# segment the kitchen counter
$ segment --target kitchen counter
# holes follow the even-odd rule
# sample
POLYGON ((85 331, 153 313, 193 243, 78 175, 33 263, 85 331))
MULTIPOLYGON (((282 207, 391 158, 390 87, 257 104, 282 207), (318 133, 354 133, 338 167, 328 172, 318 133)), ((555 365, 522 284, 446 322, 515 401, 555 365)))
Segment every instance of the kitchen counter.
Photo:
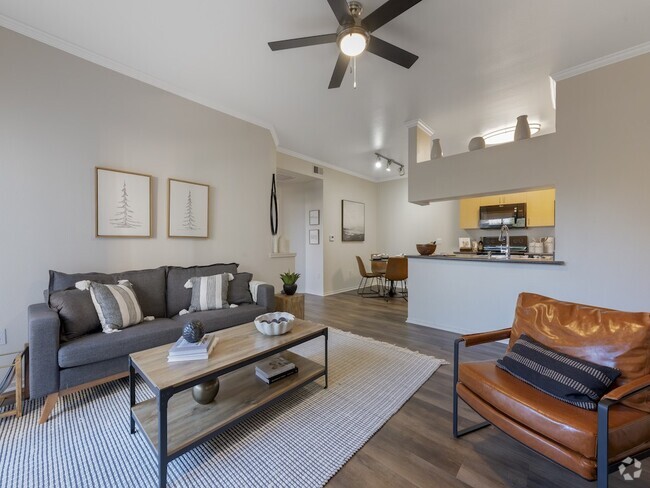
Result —
POLYGON ((410 259, 444 260, 451 261, 471 261, 495 263, 518 264, 552 265, 564 265, 565 261, 559 261, 551 259, 531 258, 512 254, 510 259, 505 259, 504 255, 493 255, 491 258, 486 255, 478 255, 468 253, 467 255, 457 254, 445 254, 425 256, 419 255, 412 255, 406 256, 410 259))
POLYGON ((547 296, 557 296, 559 286, 566 278, 571 266, 561 261, 514 257, 508 260, 480 255, 438 255, 429 256, 408 256, 408 322, 463 334, 501 329, 512 324, 513 314, 518 296, 522 292, 536 293, 547 296))

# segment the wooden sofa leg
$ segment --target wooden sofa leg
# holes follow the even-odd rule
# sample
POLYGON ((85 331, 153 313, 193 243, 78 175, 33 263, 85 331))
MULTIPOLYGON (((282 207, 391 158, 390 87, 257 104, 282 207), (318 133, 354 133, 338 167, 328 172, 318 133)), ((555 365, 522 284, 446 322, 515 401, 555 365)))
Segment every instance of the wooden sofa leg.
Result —
POLYGON ((42 410, 41 415, 38 422, 40 424, 44 424, 48 419, 50 415, 56 404, 59 397, 59 392, 55 392, 47 396, 45 403, 42 410))

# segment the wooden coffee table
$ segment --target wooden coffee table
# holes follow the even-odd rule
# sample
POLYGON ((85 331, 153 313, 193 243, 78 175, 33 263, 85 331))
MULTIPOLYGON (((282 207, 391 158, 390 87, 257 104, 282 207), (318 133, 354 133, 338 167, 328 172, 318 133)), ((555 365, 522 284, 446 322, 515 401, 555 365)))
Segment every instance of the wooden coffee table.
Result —
POLYGON ((207 360, 168 363, 167 356, 171 344, 131 354, 129 360, 130 400, 130 430, 134 435, 136 424, 146 436, 153 451, 158 456, 160 488, 166 486, 168 462, 219 434, 306 384, 324 376, 327 389, 328 361, 328 328, 322 325, 296 319, 292 331, 280 336, 265 336, 258 332, 253 322, 216 332, 220 340, 207 360), (280 352, 299 367, 299 372, 269 386, 255 376, 255 363, 280 352), (322 336, 324 337, 325 364, 322 365, 285 350, 322 336), (207 405, 202 405, 194 401, 191 390, 193 386, 219 377, 220 389, 215 401, 207 405), (155 395, 152 399, 135 404, 135 373, 140 375, 155 395))

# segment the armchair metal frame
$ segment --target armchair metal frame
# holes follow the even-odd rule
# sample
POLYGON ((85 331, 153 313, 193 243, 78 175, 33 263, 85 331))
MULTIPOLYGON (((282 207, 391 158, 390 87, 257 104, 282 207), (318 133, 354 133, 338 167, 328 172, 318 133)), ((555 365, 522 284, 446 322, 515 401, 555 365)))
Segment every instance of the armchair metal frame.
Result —
MULTIPOLYGON (((621 461, 609 464, 608 447, 609 421, 609 408, 625 399, 650 387, 650 375, 646 375, 611 391, 598 402, 597 435, 597 480, 596 478, 597 488, 608 488, 608 474, 618 470, 621 461)), ((457 392, 460 346, 462 342, 466 347, 493 342, 509 338, 511 333, 511 329, 504 329, 496 331, 465 335, 458 338, 454 341, 453 385, 453 437, 458 438, 486 427, 493 425, 489 422, 485 421, 461 430, 458 429, 458 396, 457 392)), ((633 455, 635 459, 640 460, 650 456, 650 448, 633 455)), ((526 447, 532 451, 559 466, 557 463, 522 443, 526 447)))

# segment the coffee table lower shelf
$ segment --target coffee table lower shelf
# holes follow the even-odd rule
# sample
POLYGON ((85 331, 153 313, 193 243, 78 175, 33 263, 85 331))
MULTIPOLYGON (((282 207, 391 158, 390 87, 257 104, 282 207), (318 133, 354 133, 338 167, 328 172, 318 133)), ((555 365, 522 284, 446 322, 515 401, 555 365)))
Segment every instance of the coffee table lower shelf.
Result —
MULTIPOLYGON (((169 401, 167 413, 167 460, 173 459, 231 427, 294 390, 324 375, 327 371, 324 366, 286 350, 282 355, 296 364, 300 372, 269 385, 256 377, 254 364, 246 366, 220 377, 220 389, 215 401, 207 405, 202 405, 195 402, 190 389, 175 394, 169 401)), ((141 431, 145 433, 154 452, 159 455, 158 442, 159 425, 158 418, 158 407, 156 397, 132 406, 132 412, 141 431)))

